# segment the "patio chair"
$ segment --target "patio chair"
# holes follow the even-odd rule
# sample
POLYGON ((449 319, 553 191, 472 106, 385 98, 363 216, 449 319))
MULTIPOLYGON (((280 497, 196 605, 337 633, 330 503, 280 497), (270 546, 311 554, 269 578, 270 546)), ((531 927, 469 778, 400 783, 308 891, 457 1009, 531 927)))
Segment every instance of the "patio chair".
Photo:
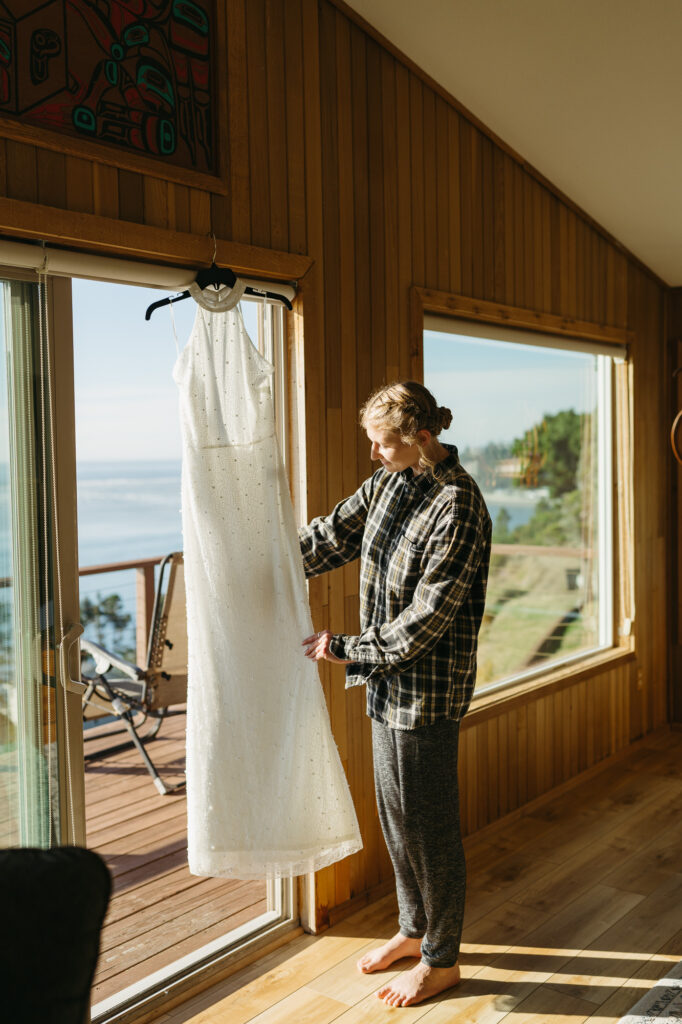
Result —
MULTIPOLYGON (((161 563, 153 610, 146 665, 140 667, 88 640, 81 638, 81 653, 91 656, 95 665, 94 674, 81 676, 87 687, 83 695, 83 720, 88 722, 98 718, 115 716, 122 724, 123 728, 129 735, 129 741, 85 755, 88 760, 132 744, 136 747, 160 794, 165 795, 183 786, 185 782, 169 784, 162 781, 145 745, 157 735, 172 705, 186 702, 187 691, 187 631, 183 553, 175 552, 165 557, 161 563), (139 732, 149 718, 153 725, 144 735, 139 732)), ((84 734, 87 741, 89 729, 84 734)))

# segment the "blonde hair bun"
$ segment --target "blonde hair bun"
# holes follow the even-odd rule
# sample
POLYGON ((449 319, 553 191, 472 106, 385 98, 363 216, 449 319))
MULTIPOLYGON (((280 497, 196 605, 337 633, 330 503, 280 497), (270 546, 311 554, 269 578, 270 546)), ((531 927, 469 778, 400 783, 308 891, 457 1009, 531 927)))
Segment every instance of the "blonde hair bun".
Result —
POLYGON ((453 419, 453 415, 450 409, 446 407, 439 407, 439 412, 441 416, 441 429, 445 430, 449 429, 453 419))
MULTIPOLYGON (((453 418, 452 413, 448 408, 439 406, 430 391, 421 383, 410 380, 394 382, 380 387, 370 395, 360 410, 360 424, 365 429, 371 424, 377 424, 399 435, 404 444, 417 444, 417 433, 421 430, 428 430, 434 439, 444 429, 448 430, 453 418)), ((431 466, 431 461, 424 448, 420 446, 421 462, 427 466, 431 466)))

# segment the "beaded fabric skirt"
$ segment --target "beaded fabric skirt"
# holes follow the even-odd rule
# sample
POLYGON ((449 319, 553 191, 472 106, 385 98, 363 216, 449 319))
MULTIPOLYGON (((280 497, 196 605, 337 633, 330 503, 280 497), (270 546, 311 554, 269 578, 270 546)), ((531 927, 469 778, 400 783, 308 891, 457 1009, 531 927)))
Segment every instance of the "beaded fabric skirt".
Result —
POLYGON ((301 640, 313 631, 293 510, 276 436, 270 383, 274 368, 251 343, 238 309, 215 313, 198 307, 193 332, 173 371, 179 389, 183 442, 182 510, 188 626, 187 788, 189 869, 193 874, 245 879, 288 876, 315 871, 359 850, 363 845, 348 786, 332 733, 316 664, 304 658, 301 640))

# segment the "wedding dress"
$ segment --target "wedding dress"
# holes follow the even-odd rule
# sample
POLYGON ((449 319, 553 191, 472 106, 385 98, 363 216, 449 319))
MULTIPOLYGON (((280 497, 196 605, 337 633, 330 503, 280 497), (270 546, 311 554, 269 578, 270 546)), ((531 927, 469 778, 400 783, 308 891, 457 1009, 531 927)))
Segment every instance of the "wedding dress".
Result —
POLYGON ((183 443, 182 510, 188 622, 187 790, 189 867, 192 874, 246 879, 294 875, 317 870, 359 850, 363 846, 348 786, 333 737, 316 664, 305 658, 301 641, 313 631, 291 499, 275 433, 271 380, 274 368, 251 343, 238 308, 215 313, 229 304, 212 295, 211 311, 198 305, 192 334, 172 371, 179 388, 183 443))

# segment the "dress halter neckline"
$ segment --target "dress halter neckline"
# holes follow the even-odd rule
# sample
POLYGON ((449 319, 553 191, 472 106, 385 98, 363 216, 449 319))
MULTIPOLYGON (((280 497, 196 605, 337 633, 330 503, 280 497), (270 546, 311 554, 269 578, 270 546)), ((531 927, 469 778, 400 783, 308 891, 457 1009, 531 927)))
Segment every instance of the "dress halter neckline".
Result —
POLYGON ((224 286, 216 290, 211 287, 202 290, 195 282, 190 283, 188 287, 190 294, 199 306, 211 312, 220 312, 227 311, 235 307, 241 299, 247 287, 246 283, 238 278, 233 287, 224 286))

